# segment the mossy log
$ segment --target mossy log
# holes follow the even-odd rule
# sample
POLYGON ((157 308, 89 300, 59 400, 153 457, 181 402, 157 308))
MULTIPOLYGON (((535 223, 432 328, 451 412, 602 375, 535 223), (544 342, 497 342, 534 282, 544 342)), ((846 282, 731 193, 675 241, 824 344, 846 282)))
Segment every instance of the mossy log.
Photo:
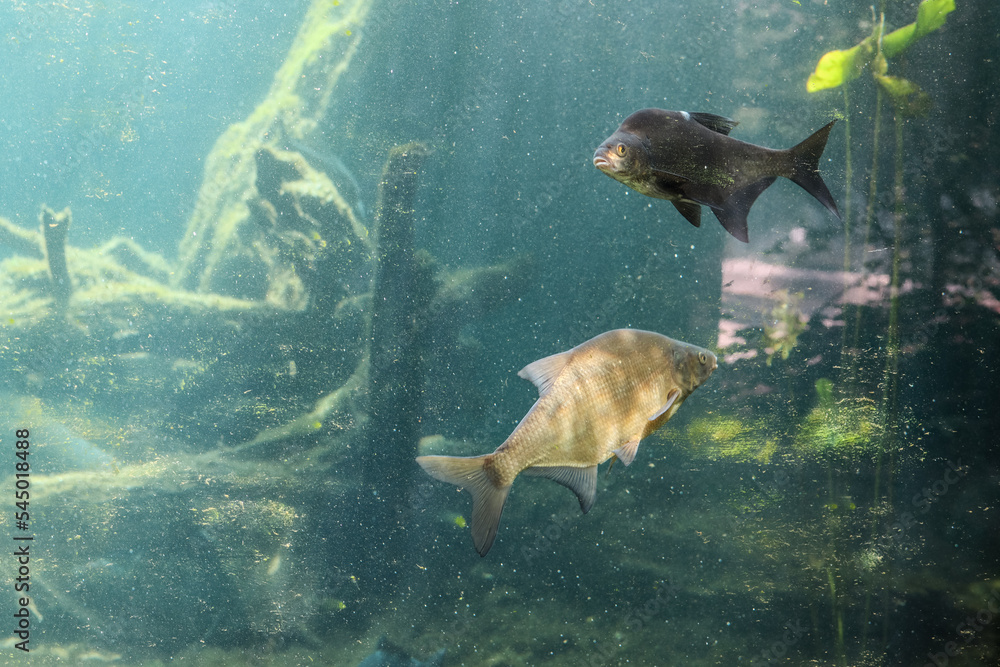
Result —
POLYGON ((72 214, 68 207, 57 213, 48 207, 43 205, 39 218, 43 242, 43 250, 47 264, 52 293, 59 308, 64 309, 69 300, 73 288, 66 260, 65 248, 68 231, 72 221, 72 214))
POLYGON ((360 542, 354 563, 380 563, 384 565, 365 574, 385 595, 394 593, 407 552, 406 516, 421 419, 425 321, 435 289, 433 274, 429 263, 420 261, 419 254, 414 250, 415 218, 413 211, 418 172, 428 152, 423 145, 415 143, 393 149, 386 164, 379 190, 377 214, 377 262, 372 304, 367 418, 357 459, 363 491, 360 495, 362 507, 357 508, 360 542))
POLYGON ((256 154, 263 148, 288 138, 299 139, 309 134, 326 115, 333 91, 357 50, 371 4, 370 0, 344 0, 340 2, 313 0, 299 31, 265 98, 246 119, 229 127, 218 139, 206 159, 202 186, 180 247, 180 259, 172 282, 178 287, 201 292, 227 293, 238 281, 238 276, 227 275, 226 267, 232 267, 231 258, 237 255, 253 256, 252 231, 247 229, 251 218, 251 202, 256 196, 256 154))
MULTIPOLYGON (((313 299, 305 287, 299 300, 268 299, 265 284, 256 300, 193 292, 169 286, 164 280, 174 270, 170 262, 126 239, 114 239, 93 250, 66 245, 63 265, 74 282, 72 293, 54 294, 53 264, 44 258, 45 236, 5 221, 0 227, 28 253, 0 261, 0 367, 7 392, 52 396, 66 392, 126 415, 133 405, 147 420, 151 405, 161 419, 181 425, 195 442, 216 443, 220 432, 236 443, 248 440, 261 431, 284 424, 306 411, 315 398, 348 381, 364 358, 368 283, 350 284, 332 269, 344 257, 322 252, 321 241, 308 240, 317 250, 314 256, 281 244, 272 232, 275 274, 282 261, 291 276, 314 260, 317 271, 305 274, 315 281, 307 287, 324 295, 313 299)), ((360 244, 355 262, 362 263, 367 253, 360 244)), ((340 420, 355 423, 353 415, 340 420)))

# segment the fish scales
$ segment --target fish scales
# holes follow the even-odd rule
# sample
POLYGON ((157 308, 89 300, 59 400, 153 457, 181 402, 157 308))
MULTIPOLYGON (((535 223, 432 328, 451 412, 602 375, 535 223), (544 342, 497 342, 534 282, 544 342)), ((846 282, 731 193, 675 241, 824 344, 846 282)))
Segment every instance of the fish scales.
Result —
POLYGON ((472 532, 477 551, 484 556, 492 544, 509 488, 518 474, 524 473, 547 477, 575 491, 585 513, 594 503, 597 465, 616 456, 627 466, 634 459, 639 442, 672 417, 684 399, 714 371, 717 361, 710 351, 651 332, 623 329, 604 333, 566 352, 547 357, 526 366, 518 375, 534 381, 541 395, 509 437, 491 454, 478 457, 421 456, 416 460, 431 476, 466 488, 473 495, 472 532))
POLYGON ((621 443, 642 432, 652 414, 666 402, 667 391, 653 374, 647 359, 609 355, 599 350, 581 350, 575 354, 574 362, 522 420, 522 424, 496 452, 495 457, 511 460, 505 468, 514 474, 505 475, 504 483, 508 483, 523 469, 534 466, 575 465, 583 467, 603 463, 621 443), (574 419, 577 414, 588 414, 592 417, 586 420, 574 419))

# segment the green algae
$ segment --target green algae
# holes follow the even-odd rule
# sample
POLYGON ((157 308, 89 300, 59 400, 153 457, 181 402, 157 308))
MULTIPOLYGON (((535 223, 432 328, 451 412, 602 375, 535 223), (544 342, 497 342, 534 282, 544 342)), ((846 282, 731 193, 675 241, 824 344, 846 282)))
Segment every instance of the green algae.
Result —
POLYGON ((805 417, 793 441, 793 449, 799 456, 841 457, 845 458, 874 457, 882 451, 882 417, 876 403, 870 399, 851 397, 837 397, 832 382, 822 377, 815 384, 817 399, 815 406, 805 417))
POLYGON ((254 196, 256 173, 254 155, 265 145, 289 137, 300 139, 314 129, 327 112, 333 91, 357 50, 370 7, 370 0, 360 0, 331 3, 327 0, 314 0, 283 64, 276 73, 269 92, 245 120, 230 126, 218 139, 205 161, 204 179, 180 249, 180 259, 173 284, 200 291, 212 291, 220 265, 226 257, 245 249, 246 242, 241 240, 242 229, 250 218, 250 201, 254 196))
POLYGON ((698 457, 710 460, 754 461, 764 463, 770 462, 778 450, 780 440, 768 427, 767 423, 762 420, 745 422, 733 416, 725 415, 713 415, 692 420, 685 430, 683 440, 689 452, 698 457))

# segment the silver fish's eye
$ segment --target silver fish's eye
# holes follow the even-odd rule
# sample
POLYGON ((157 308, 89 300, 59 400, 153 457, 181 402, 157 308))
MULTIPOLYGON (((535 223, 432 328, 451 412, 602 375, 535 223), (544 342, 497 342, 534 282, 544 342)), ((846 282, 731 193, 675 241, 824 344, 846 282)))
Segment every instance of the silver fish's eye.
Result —
POLYGON ((625 155, 627 151, 627 147, 623 144, 619 143, 616 149, 619 156, 623 156, 625 155))

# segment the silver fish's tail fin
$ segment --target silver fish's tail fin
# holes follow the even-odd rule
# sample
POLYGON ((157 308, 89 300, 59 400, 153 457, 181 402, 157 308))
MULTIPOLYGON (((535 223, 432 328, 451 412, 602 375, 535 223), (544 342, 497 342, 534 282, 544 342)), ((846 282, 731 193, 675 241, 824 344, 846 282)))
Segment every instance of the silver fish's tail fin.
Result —
POLYGON ((834 200, 819 172, 819 161, 826 146, 829 134, 836 121, 832 121, 803 141, 789 150, 792 161, 792 175, 788 178, 804 189, 840 219, 840 213, 834 200))
POLYGON ((416 461, 427 473, 436 479, 464 488, 473 496, 473 507, 470 525, 475 548, 481 556, 485 556, 494 542, 505 503, 510 489, 510 485, 503 487, 497 486, 488 470, 488 465, 492 460, 493 454, 475 457, 424 456, 417 457, 416 461))

